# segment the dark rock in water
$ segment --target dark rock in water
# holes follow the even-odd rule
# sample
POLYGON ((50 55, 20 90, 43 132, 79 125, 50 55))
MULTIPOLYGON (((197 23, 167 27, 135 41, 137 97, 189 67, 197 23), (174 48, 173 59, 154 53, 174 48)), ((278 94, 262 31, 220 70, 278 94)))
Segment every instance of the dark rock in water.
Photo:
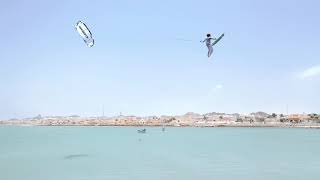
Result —
POLYGON ((87 157, 90 155, 86 154, 70 154, 72 155, 65 156, 64 159, 68 159, 71 160, 77 158, 87 157))

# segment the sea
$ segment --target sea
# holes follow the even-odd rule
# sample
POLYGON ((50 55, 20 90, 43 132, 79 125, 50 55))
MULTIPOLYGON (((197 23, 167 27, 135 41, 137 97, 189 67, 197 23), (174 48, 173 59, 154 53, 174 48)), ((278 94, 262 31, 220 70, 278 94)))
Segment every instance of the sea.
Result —
POLYGON ((21 126, 0 126, 0 180, 320 180, 320 129, 280 128, 206 128, 166 127, 164 133, 161 127, 146 127, 146 133, 137 133, 138 127, 47 127, 31 126, 27 127, 21 126))

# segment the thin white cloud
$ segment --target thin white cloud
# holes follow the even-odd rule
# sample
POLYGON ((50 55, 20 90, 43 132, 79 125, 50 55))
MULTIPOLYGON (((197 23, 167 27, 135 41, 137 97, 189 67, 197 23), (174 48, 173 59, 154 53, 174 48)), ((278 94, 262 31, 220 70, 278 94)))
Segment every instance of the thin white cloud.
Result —
POLYGON ((223 85, 219 84, 215 86, 215 89, 222 89, 223 87, 223 85))
POLYGON ((208 95, 210 96, 214 96, 220 93, 224 87, 222 84, 218 84, 214 86, 210 89, 209 88, 208 95))
POLYGON ((318 66, 314 66, 305 70, 301 73, 300 73, 299 77, 302 79, 304 79, 311 78, 316 76, 320 76, 320 65, 316 65, 318 66))
POLYGON ((215 93, 214 94, 221 90, 223 87, 223 85, 219 84, 218 84, 211 89, 211 93, 215 93))

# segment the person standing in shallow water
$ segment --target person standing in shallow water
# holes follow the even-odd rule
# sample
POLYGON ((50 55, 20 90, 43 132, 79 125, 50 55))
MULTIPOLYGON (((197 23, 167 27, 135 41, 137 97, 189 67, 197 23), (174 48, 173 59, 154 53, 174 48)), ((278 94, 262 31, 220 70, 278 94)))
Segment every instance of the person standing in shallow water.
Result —
POLYGON ((199 41, 203 43, 204 42, 205 42, 208 49, 208 58, 212 55, 213 51, 213 44, 216 39, 217 38, 213 38, 212 39, 211 34, 207 34, 207 39, 206 37, 203 41, 199 41))

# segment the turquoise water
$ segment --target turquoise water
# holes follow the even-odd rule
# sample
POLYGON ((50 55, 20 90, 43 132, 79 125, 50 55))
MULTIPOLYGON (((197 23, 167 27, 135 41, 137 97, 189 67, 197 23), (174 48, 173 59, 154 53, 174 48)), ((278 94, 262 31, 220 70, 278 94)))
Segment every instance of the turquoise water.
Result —
POLYGON ((316 180, 320 179, 320 130, 310 129, 245 128, 166 128, 166 132, 162 133, 161 128, 148 128, 146 134, 137 134, 137 128, 123 127, 22 127, 0 126, 0 180, 7 180, 130 180, 201 180, 235 180, 292 180, 299 179, 316 180))

